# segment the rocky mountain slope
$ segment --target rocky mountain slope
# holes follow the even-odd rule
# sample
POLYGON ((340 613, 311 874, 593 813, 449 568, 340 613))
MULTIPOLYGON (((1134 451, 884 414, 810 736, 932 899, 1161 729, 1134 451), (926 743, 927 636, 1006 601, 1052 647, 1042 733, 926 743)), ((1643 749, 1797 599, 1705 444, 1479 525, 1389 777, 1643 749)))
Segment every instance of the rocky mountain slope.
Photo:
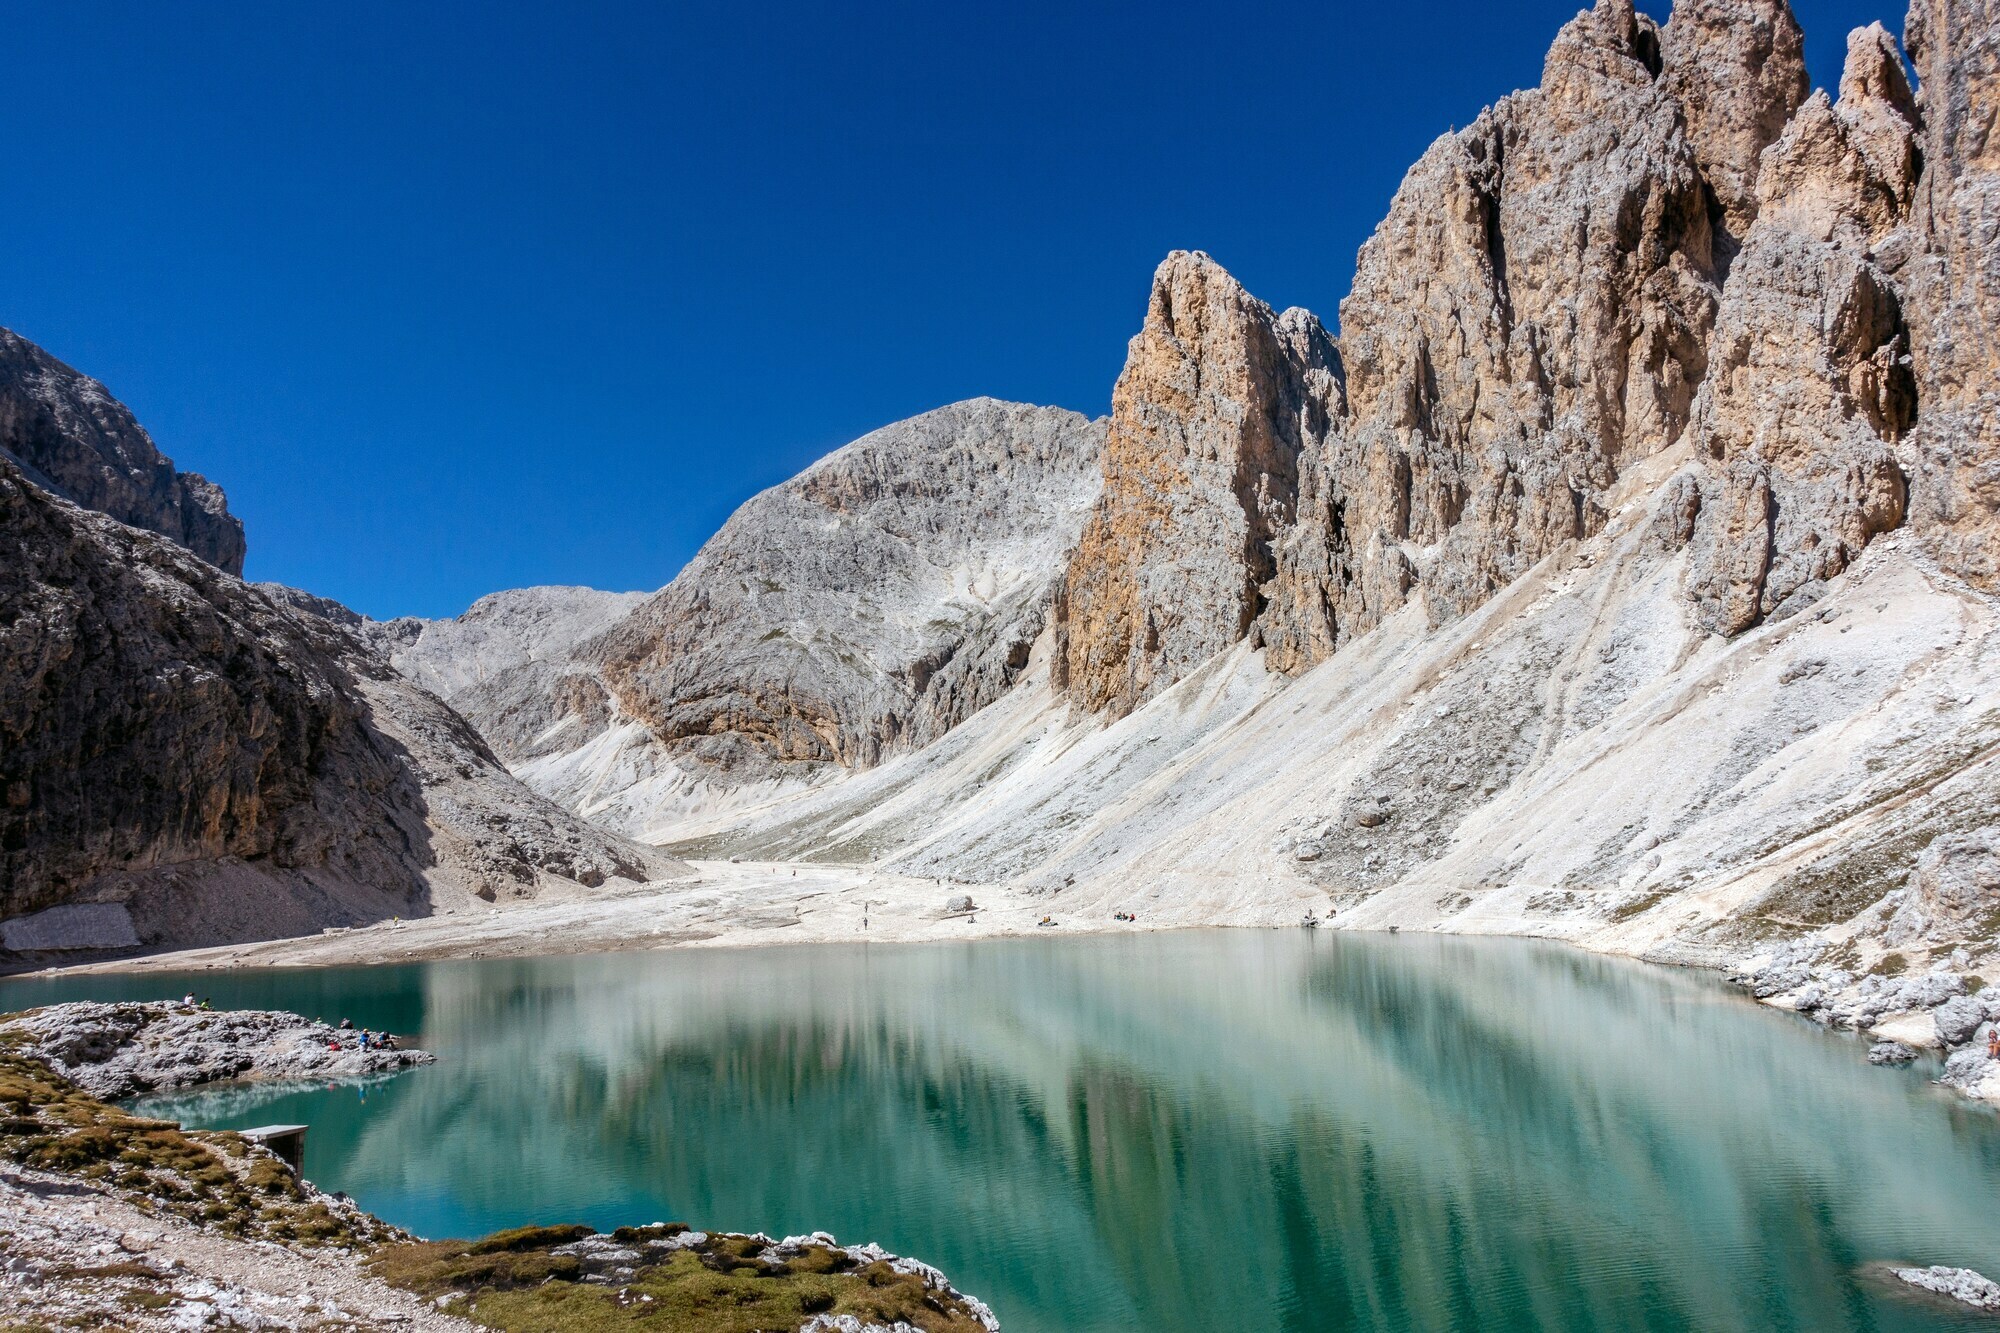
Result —
POLYGON ((607 593, 588 588, 546 586, 495 593, 477 602, 460 617, 432 620, 407 617, 382 623, 353 618, 380 655, 407 678, 427 688, 467 716, 506 762, 514 764, 569 748, 598 731, 608 719, 607 698, 596 666, 581 650, 648 599, 645 593, 607 593))
POLYGON ((370 623, 363 630, 390 664, 459 707, 530 786, 608 826, 640 836, 693 811, 741 810, 777 792, 832 779, 933 740, 1005 693, 1021 676, 1099 483, 1104 424, 1061 410, 977 398, 874 431, 744 504, 669 586, 651 597, 543 587, 493 595, 452 621, 370 623))
POLYGON ((1274 312, 1204 253, 1175 252, 1160 267, 1106 420, 979 399, 884 428, 747 503, 668 588, 647 598, 556 588, 495 595, 455 621, 374 624, 285 593, 347 647, 328 649, 386 717, 445 695, 528 787, 601 824, 686 852, 847 863, 972 883, 1093 919, 1138 906, 1150 921, 1266 923, 1325 913, 1341 924, 1540 933, 1610 949, 1715 963, 1784 956, 1824 979, 1990 955, 2000 926, 2000 852, 1992 838, 2000 645, 1994 545, 2000 474, 2000 25, 1984 0, 1916 0, 1901 47, 1879 24, 1853 32, 1838 90, 1811 92, 1798 24, 1783 0, 1681 0, 1662 26, 1620 0, 1600 0, 1557 33, 1537 87, 1506 97, 1423 154, 1364 249, 1334 337, 1305 311, 1274 312))
MULTIPOLYGON (((381 665, 355 632, 245 583, 166 537, 75 505, 37 484, 9 458, 0 458, 0 904, 8 949, 38 951, 197 943, 315 932, 323 926, 448 910, 549 889, 661 878, 677 872, 671 859, 597 829, 532 793, 506 772, 474 729, 437 699, 381 665)), ((56 436, 38 439, 39 474, 83 475, 101 437, 85 432, 64 453, 56 436)), ((130 421, 114 404, 100 419, 130 421)))
MULTIPOLYGON (((1059 574, 1053 613, 1012 688, 911 751, 828 748, 852 776, 764 792, 753 806, 636 805, 651 835, 711 854, 847 862, 990 885, 1094 917, 1136 906, 1151 920, 1270 922, 1313 910, 1344 924, 1552 934, 1603 948, 1717 963, 1798 947, 1845 976, 1991 952, 2000 920, 2000 849, 1993 844, 2000 658, 1992 558, 2000 453, 1995 143, 2000 36, 1987 5, 1919 0, 1907 23, 1914 90, 1895 39, 1878 24, 1852 33, 1838 96, 1808 90, 1798 26, 1783 0, 1682 0, 1662 27, 1618 0, 1602 0, 1559 33, 1537 88, 1508 97, 1425 153, 1363 251, 1336 341, 1303 311, 1272 312, 1204 254, 1176 253, 1162 265, 1113 399, 1099 493, 1059 574)), ((652 637, 659 692, 674 701, 676 648, 635 618, 620 641, 652 637)))
POLYGON ((39 487, 131 525, 164 535, 226 572, 241 575, 246 548, 242 522, 229 513, 222 489, 197 474, 177 472, 126 408, 99 383, 70 368, 11 331, 0 329, 0 458, 9 459, 39 487))

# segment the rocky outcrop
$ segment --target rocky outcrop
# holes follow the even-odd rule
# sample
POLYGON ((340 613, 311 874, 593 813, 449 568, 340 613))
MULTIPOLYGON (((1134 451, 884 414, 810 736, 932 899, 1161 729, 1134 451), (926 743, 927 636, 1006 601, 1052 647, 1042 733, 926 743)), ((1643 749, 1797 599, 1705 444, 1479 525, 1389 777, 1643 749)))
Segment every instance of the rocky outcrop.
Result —
POLYGON ((1547 58, 1540 87, 1503 99, 1466 129, 1439 139, 1406 177, 1385 220, 1361 251, 1354 288, 1340 309, 1349 410, 1302 466, 1299 526, 1282 541, 1264 636, 1272 665, 1290 675, 1317 663, 1421 592, 1434 623, 1463 614, 1564 543, 1596 533, 1605 521, 1603 497, 1625 469, 1678 440, 1707 369, 1707 341, 1718 299, 1718 269, 1706 182, 1675 89, 1699 91, 1711 108, 1709 150, 1740 157, 1755 136, 1737 124, 1748 104, 1783 103, 1795 77, 1778 58, 1718 75, 1703 35, 1725 18, 1695 5, 1677 40, 1677 78, 1663 76, 1659 32, 1627 3, 1605 0, 1564 27, 1547 58))
POLYGON ((1764 149, 1779 138, 1791 115, 1810 93, 1802 31, 1785 0, 1678 0, 1659 38, 1663 74, 1682 109, 1690 142, 1703 176, 1716 200, 1717 246, 1732 255, 1757 215, 1759 160, 1764 149))
POLYGON ((1854 33, 1838 105, 1820 93, 1807 101, 1763 160, 1758 217, 1732 270, 1693 427, 1698 451, 1708 464, 1687 585, 1705 624, 1728 635, 1816 599, 1825 582, 1846 570, 1871 538, 1902 523, 1907 486, 1894 449, 1915 419, 1916 401, 1901 301, 1875 250, 1901 226, 1915 188, 1915 109, 1892 39, 1878 26, 1854 33))
POLYGON ((855 441, 740 508, 672 583, 606 632, 590 650, 605 688, 602 699, 580 681, 571 707, 635 719, 670 753, 731 777, 761 776, 786 763, 874 764, 884 753, 928 743, 1008 689, 1019 676, 1044 625, 1056 581, 1097 490, 1103 424, 1063 410, 976 399, 912 418, 855 441))
POLYGON ((1995 916, 2000 910, 2000 834, 1989 828, 1939 835, 1922 850, 1909 874, 1906 889, 1883 931, 1884 942, 1898 947, 1915 942, 1947 945, 1980 940, 2000 925, 1995 916))
MULTIPOLYGON (((475 732, 446 706, 378 665, 350 630, 288 609, 165 538, 82 509, 39 488, 11 463, 0 459, 0 914, 10 919, 64 904, 121 904, 143 944, 249 940, 432 910, 459 900, 529 894, 548 884, 596 885, 615 875, 638 881, 673 874, 676 863, 591 826, 530 792, 507 774, 475 732)), ((11 932, 22 950, 68 940, 41 916, 11 932)))
POLYGON ((1144 326, 1133 340, 1116 388, 1104 456, 1104 487, 1067 572, 1057 607, 1054 680, 1085 709, 1124 712, 1246 634, 1262 608, 1261 587, 1276 571, 1275 543, 1294 518, 1300 452, 1323 432, 1340 405, 1339 355, 1318 321, 1302 310, 1276 315, 1204 253, 1175 252, 1156 271, 1144 326))
POLYGON ((1912 473, 1912 526, 1930 536, 1947 566, 1987 591, 2000 589, 2000 387, 2000 172, 2000 9, 1990 0, 1914 0, 1907 16, 1906 41, 1921 84, 1923 174, 1912 212, 1912 256, 1905 285, 1921 416, 1913 441, 1918 462, 1912 473))
POLYGON ((2000 1311, 2000 1285, 1971 1269, 1934 1266, 1926 1268, 1894 1268, 1890 1270, 1899 1281, 1927 1292, 1946 1297, 1977 1310, 1986 1311, 2000 1311))
POLYGON ((0 1022, 0 1034, 17 1053, 40 1060, 96 1098, 117 1100, 231 1080, 328 1081, 367 1078, 433 1062, 436 1057, 419 1049, 362 1049, 360 1034, 286 1012, 242 1010, 209 1011, 170 1003, 110 1003, 74 1002, 26 1011, 0 1022))
POLYGON ((88 508, 168 537, 228 573, 241 574, 246 545, 241 522, 228 512, 223 490, 196 473, 178 473, 128 411, 97 381, 84 376, 11 331, 0 329, 0 457, 9 457, 38 485, 88 508))

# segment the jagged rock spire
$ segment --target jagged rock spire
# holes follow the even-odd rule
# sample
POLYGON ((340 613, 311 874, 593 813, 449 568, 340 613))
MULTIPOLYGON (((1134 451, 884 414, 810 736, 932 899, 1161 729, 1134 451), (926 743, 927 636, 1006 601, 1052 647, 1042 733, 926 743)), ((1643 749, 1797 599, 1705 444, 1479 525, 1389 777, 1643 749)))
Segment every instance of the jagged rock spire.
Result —
POLYGON ((1338 354, 1317 321, 1301 310, 1276 315, 1205 253, 1174 252, 1155 273, 1147 314, 1117 383, 1104 463, 1105 484, 1059 594, 1054 679, 1083 709, 1123 712, 1246 634, 1260 608, 1259 587, 1275 572, 1274 541, 1293 518, 1299 454, 1338 409, 1338 354))
POLYGON ((1820 91, 1807 100, 1762 160, 1758 215, 1730 277, 1712 348, 1710 375, 1692 427, 1709 467, 1687 583, 1702 619, 1713 629, 1729 634, 1810 603, 1827 581, 1844 571, 1873 537, 1902 523, 1907 482, 1894 450, 1916 415, 1907 332, 1895 282, 1872 249, 1903 223, 1916 185, 1909 94, 1886 36, 1878 26, 1853 35, 1839 104, 1820 91))
POLYGON ((1921 87, 1924 173, 1911 219, 1918 252, 1905 285, 1915 338, 1912 348, 1921 407, 1912 502, 1912 521, 1934 536, 1945 565, 1987 590, 2000 590, 2000 335, 2000 151, 2000 4, 1993 0, 1913 0, 1905 33, 1921 87))
POLYGON ((1780 137, 1788 120, 1811 91, 1800 27, 1785 0, 1678 0, 1661 35, 1663 74, 1684 112, 1694 153, 1720 207, 1727 249, 1742 241, 1755 217, 1760 154, 1780 137))

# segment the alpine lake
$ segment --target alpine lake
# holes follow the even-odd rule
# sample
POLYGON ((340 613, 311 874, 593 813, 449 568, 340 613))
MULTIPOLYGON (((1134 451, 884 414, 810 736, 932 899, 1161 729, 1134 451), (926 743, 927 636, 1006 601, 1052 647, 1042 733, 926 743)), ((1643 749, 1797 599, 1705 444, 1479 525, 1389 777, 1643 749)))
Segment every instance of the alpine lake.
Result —
POLYGON ((1294 930, 1181 932, 940 944, 697 949, 328 969, 22 978, 0 983, 0 1007, 200 994, 219 1007, 277 1007, 397 1033, 439 1056, 438 1064, 364 1086, 224 1086, 138 1104, 197 1128, 307 1123, 306 1176, 419 1235, 465 1237, 532 1222, 667 1222, 780 1235, 821 1230, 927 1260, 993 1307, 1007 1333, 1095 1330, 1906 1330, 2000 1326, 1887 1279, 1884 1263, 1949 1264, 2000 1274, 2000 1117, 1931 1085, 1937 1067, 1869 1068, 1859 1041, 1755 1004, 1716 976, 1595 956, 1540 942, 1294 930))

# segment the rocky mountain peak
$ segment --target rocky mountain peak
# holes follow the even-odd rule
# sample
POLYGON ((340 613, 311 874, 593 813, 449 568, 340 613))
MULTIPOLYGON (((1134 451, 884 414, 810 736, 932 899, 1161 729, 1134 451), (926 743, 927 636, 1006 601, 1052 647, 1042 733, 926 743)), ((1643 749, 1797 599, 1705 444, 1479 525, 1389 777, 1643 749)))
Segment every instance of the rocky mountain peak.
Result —
POLYGON ((635 721, 673 756, 740 777, 766 777, 778 762, 829 762, 864 768, 893 751, 927 743, 1005 691, 1024 669, 1053 597, 1052 584, 1097 491, 1103 425, 1073 412, 981 398, 941 408, 873 432, 744 504, 671 583, 609 629, 588 651, 605 688, 597 695, 605 714, 635 721))
POLYGON ((1174 252, 1155 271, 1146 316, 1115 387, 1103 465, 1104 485, 1063 583, 1056 610, 1055 682, 1086 709, 1122 712, 1245 634, 1261 608, 1261 586, 1276 572, 1275 541, 1294 518, 1300 454, 1341 408, 1339 353, 1319 322, 1304 310, 1277 315, 1204 252, 1174 252))
POLYGON ((1922 465, 1912 475, 1912 520, 1932 536, 1947 567, 1988 591, 2000 590, 2000 463, 1992 443, 2000 437, 2000 350, 1993 333, 2000 325, 2000 244, 1993 221, 2000 216, 2000 5, 1991 0, 1913 0, 1906 25, 1907 47, 1919 77, 1923 138, 1923 177, 1912 210, 1912 252, 1901 284, 1915 334, 1912 351, 1923 411, 1914 444, 1922 465))
POLYGON ((128 410, 97 381, 81 374, 15 333, 0 328, 0 454, 11 458, 34 484, 88 508, 168 537, 229 574, 241 574, 246 549, 242 522, 229 513, 223 490, 198 474, 177 472, 128 410))
POLYGON ((1802 31, 1785 0, 1678 0, 1660 38, 1665 79, 1683 109, 1694 154, 1721 210, 1721 228, 1731 251, 1747 232, 1757 213, 1759 160, 1763 150, 1778 139, 1790 117, 1810 92, 1802 31))

